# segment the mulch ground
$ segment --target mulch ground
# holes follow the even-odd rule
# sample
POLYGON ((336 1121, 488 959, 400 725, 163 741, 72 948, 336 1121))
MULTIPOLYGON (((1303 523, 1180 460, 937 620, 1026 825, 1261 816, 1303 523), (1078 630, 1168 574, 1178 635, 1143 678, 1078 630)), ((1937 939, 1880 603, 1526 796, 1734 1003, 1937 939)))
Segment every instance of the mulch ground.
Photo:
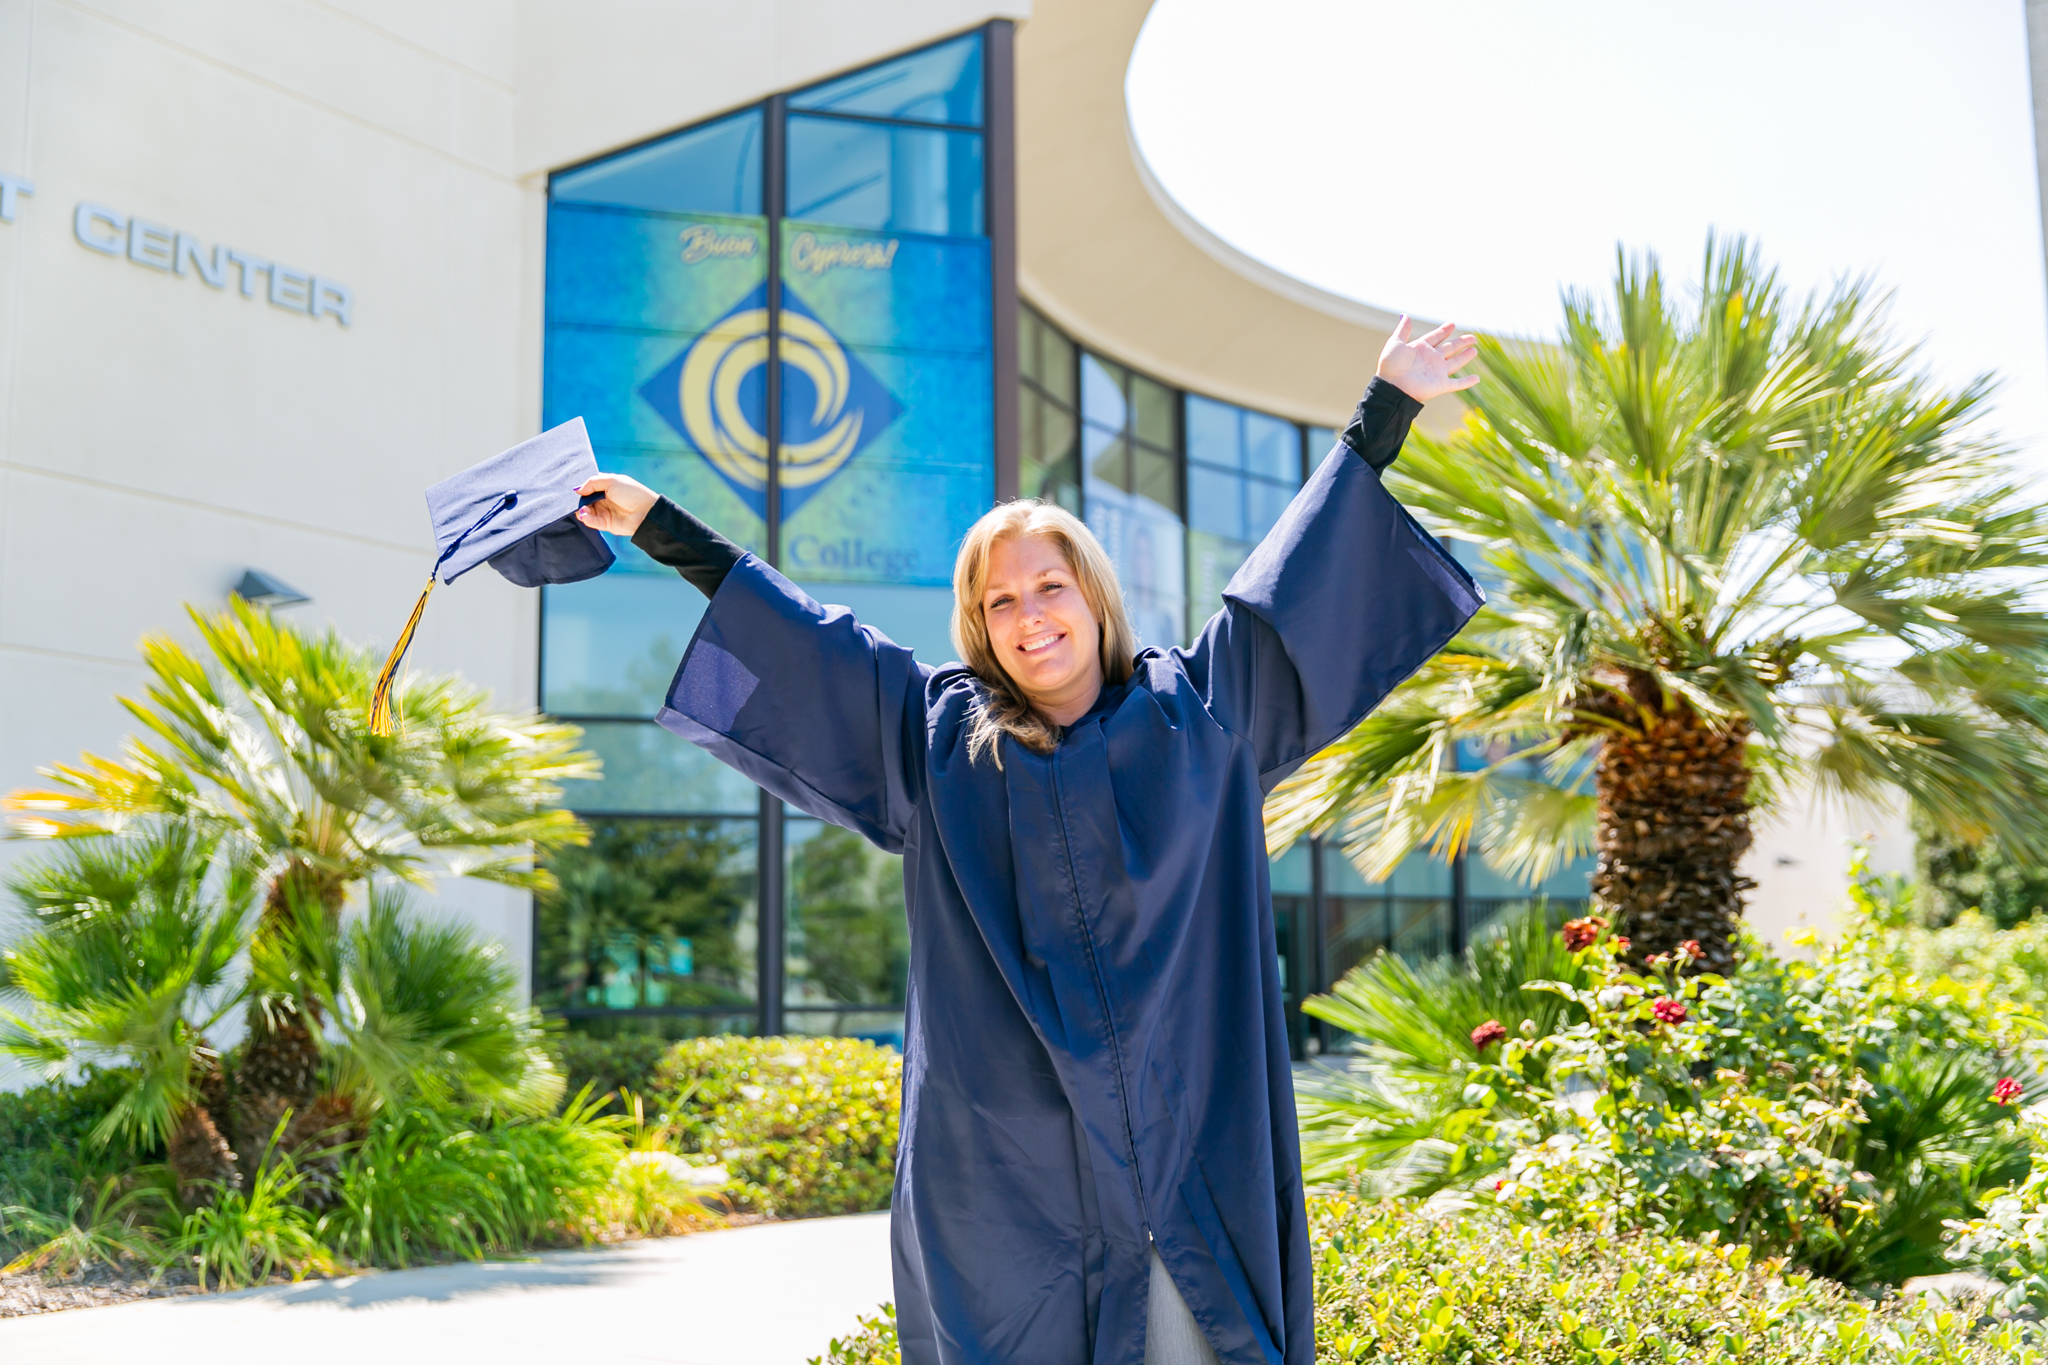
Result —
POLYGON ((51 1278, 34 1271, 0 1276, 0 1319, 79 1308, 108 1306, 140 1299, 198 1294, 202 1292, 190 1270, 175 1268, 155 1277, 145 1274, 133 1274, 101 1264, 69 1278, 51 1278))

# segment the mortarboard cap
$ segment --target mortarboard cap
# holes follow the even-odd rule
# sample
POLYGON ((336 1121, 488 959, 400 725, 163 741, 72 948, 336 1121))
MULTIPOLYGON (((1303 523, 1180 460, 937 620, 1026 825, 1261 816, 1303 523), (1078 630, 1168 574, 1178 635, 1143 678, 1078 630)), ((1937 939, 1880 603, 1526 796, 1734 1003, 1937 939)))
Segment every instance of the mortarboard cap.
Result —
POLYGON ((439 553, 435 568, 441 582, 448 583, 487 560, 507 579, 522 587, 580 581, 603 573, 616 559, 603 535, 573 517, 581 501, 575 489, 599 471, 582 419, 577 417, 434 485, 425 493, 439 553))
POLYGON ((449 583, 486 561, 508 580, 522 587, 581 581, 605 572, 616 558, 602 534, 574 519, 577 507, 602 496, 580 497, 575 489, 599 471, 582 419, 577 417, 432 486, 426 493, 437 555, 429 580, 377 680, 371 703, 371 731, 390 734, 389 692, 436 581, 449 583))

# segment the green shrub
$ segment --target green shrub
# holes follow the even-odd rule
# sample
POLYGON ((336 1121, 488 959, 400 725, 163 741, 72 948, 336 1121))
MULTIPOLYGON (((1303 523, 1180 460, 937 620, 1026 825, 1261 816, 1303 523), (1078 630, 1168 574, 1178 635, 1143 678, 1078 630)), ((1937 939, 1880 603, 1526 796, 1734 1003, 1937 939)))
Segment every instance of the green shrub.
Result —
POLYGON ((847 1337, 831 1339, 825 1356, 812 1359, 808 1365, 900 1365, 901 1358, 893 1304, 882 1304, 874 1316, 857 1318, 855 1331, 847 1337))
POLYGON ((2048 870, 2030 859, 2013 857, 1994 834, 1970 842, 1940 829, 1917 810, 1912 821, 1916 842, 1916 919, 1935 927, 1953 924, 1964 912, 1974 912, 1999 928, 2014 928, 2048 908, 2048 870))
POLYGON ((16 1092, 0 1092, 0 1207, 21 1210, 11 1219, 0 1220, 0 1263, 40 1246, 53 1234, 39 1231, 49 1220, 72 1221, 86 1205, 96 1202, 101 1179, 148 1157, 118 1145, 110 1151, 90 1144, 88 1138, 112 1109, 129 1082, 122 1074, 88 1067, 79 1083, 47 1083, 16 1092))
POLYGON ((333 1270, 333 1258, 318 1238, 313 1215, 294 1199, 304 1178, 285 1161, 270 1161, 257 1171, 245 1189, 224 1191, 210 1204, 186 1213, 169 1249, 173 1255, 191 1261, 203 1289, 210 1283, 221 1289, 233 1289, 265 1282, 282 1269, 295 1281, 311 1270, 333 1270))
POLYGON ((2013 1188, 1993 1192, 1981 1217, 1953 1224, 1955 1239, 1950 1258, 1982 1269, 2006 1284, 2005 1305, 2013 1310, 2029 1304, 2036 1313, 2048 1312, 2048 1103, 2033 1105, 2022 1117, 2033 1145, 2031 1167, 2025 1179, 2013 1188))
POLYGON ((781 1216, 849 1213, 887 1207, 891 1195, 900 1112, 901 1058, 893 1051, 854 1039, 715 1037, 679 1042, 662 1062, 654 1086, 682 1151, 710 1155, 725 1166, 732 1180, 727 1192, 742 1206, 781 1216))
POLYGON ((1910 926, 1872 929, 1871 952, 1881 952, 1896 970, 1930 981, 1948 980, 1963 989, 1978 991, 1991 1000, 2023 1007, 2037 1014, 2048 1013, 2048 916, 2033 918, 2003 930, 1975 910, 1965 910, 1947 928, 1931 929, 1910 926))
POLYGON ((1439 959, 1417 964, 1384 952, 1347 975, 1327 995, 1307 999, 1303 1011, 1350 1033, 1366 1064, 1347 1070, 1310 1068, 1298 1080, 1298 1101, 1304 1173, 1311 1185, 1340 1186, 1364 1177, 1378 1195, 1423 1195, 1491 1175, 1506 1158, 1463 1140, 1481 1114, 1465 1103, 1466 1073, 1476 1058, 1472 1032, 1488 1022, 1541 1035, 1584 1016, 1574 1003, 1556 993, 1524 991, 1528 982, 1550 979, 1581 986, 1590 980, 1589 969, 1560 939, 1545 907, 1533 907, 1497 924, 1459 960, 1439 959))
POLYGON ((1478 1212, 1432 1214, 1401 1206, 1323 1199, 1310 1209, 1316 1281, 1317 1362, 1484 1362, 1495 1365, 1598 1361, 1603 1365, 1774 1365, 1778 1363, 2036 1365, 2048 1358, 2012 1324, 1975 1332, 1977 1313, 1900 1304, 1876 1311, 1828 1281, 1776 1274, 1742 1247, 1637 1234, 1619 1238, 1522 1224, 1478 1212))
POLYGON ((646 1094, 654 1092, 656 1072, 673 1045, 670 1039, 647 1033, 622 1033, 606 1038, 578 1032, 568 1032, 554 1040, 568 1092, 574 1094, 587 1088, 607 1111, 621 1106, 615 1097, 621 1092, 646 1094))
POLYGON ((1835 1033, 1821 1032, 1817 1050, 1793 1063, 1786 1048, 1766 1050, 1747 1037, 1736 1040, 1752 1073, 1716 1063, 1729 1049, 1722 1022, 1740 1009, 1713 1009, 1703 997, 1730 988, 1716 976, 1640 975, 1628 967, 1610 939, 1582 950, 1593 976, 1583 987, 1554 982, 1531 985, 1573 1001, 1583 1019, 1535 1038, 1508 1037, 1501 1043, 1498 1064, 1472 1069, 1475 1108, 1490 1109, 1498 1095, 1513 1099, 1513 1113, 1481 1128, 1485 1143, 1511 1153, 1507 1173, 1494 1187, 1502 1205, 1540 1221, 1615 1233, 1642 1229, 1695 1237, 1715 1230, 1774 1255, 1797 1243, 1804 1225, 1825 1220, 1847 1200, 1871 1198, 1868 1180, 1845 1158, 1865 1087, 1853 1063, 1853 1049, 1835 1033))
POLYGON ((1918 973, 1904 960, 1876 879, 1858 876, 1848 933, 1807 960, 1782 959, 1747 941, 1734 976, 1682 975, 1672 961, 1647 974, 1630 966, 1593 919, 1572 926, 1585 946, 1551 982, 1563 944, 1510 931, 1488 948, 1504 960, 1417 972, 1382 959, 1350 975, 1335 996, 1304 1006, 1355 1031, 1362 1054, 1349 1073, 1311 1073, 1299 1083, 1304 1146, 1311 1182, 1376 1195, 1458 1190, 1538 1219, 1614 1234, 1643 1230, 1685 1237, 1716 1231, 1855 1286, 1891 1283, 1944 1268, 1944 1224, 1977 1216, 1985 1193, 2025 1174, 2025 1148, 2007 1111, 1989 1101, 2019 1046, 2042 1031, 2040 1016, 1983 983, 1918 973), (1455 1029, 1488 997, 1499 997, 1502 1012, 1460 1040, 1455 1029), (1563 1005, 1546 1017, 1507 998, 1509 988, 1563 1005))
POLYGON ((120 1176, 109 1176, 75 1185, 63 1214, 51 1214, 27 1205, 0 1206, 0 1231, 25 1246, 19 1255, 0 1269, 1 1274, 33 1269, 65 1277, 97 1264, 116 1266, 131 1261, 153 1269, 165 1260, 157 1230, 142 1214, 153 1205, 160 1209, 166 1203, 164 1190, 147 1184, 132 1184, 120 1176))
MULTIPOLYGON (((1641 1234, 1618 1238, 1511 1222, 1496 1213, 1322 1197, 1311 1201, 1317 1365, 1372 1361, 1393 1365, 1849 1365, 2040 1365, 2048 1358, 2025 1325, 1983 1322, 1975 1306, 1899 1301, 1876 1309, 1828 1281, 1787 1274, 1752 1257, 1746 1247, 1641 1234)), ((892 1310, 886 1307, 812 1365, 900 1365, 892 1310)))
POLYGON ((381 1114, 340 1169, 337 1207, 320 1220, 321 1236, 336 1252, 360 1264, 402 1268, 420 1260, 479 1259, 488 1251, 517 1251, 536 1245, 589 1241, 600 1231, 598 1217, 624 1151, 618 1119, 597 1116, 581 1096, 559 1115, 474 1125, 447 1112, 421 1108, 381 1114))

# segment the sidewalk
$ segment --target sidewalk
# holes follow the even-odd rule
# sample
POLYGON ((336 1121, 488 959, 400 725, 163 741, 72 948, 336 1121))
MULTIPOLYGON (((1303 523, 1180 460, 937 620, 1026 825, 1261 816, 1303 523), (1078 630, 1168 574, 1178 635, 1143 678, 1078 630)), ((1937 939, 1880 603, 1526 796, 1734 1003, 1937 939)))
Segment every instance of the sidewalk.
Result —
POLYGON ((589 1251, 545 1253, 525 1261, 445 1266, 201 1297, 163 1299, 0 1321, 0 1361, 10 1365, 218 1365, 225 1361, 288 1361, 295 1365, 550 1365, 577 1359, 686 1365, 800 1365, 892 1296, 887 1213, 754 1226, 589 1251))

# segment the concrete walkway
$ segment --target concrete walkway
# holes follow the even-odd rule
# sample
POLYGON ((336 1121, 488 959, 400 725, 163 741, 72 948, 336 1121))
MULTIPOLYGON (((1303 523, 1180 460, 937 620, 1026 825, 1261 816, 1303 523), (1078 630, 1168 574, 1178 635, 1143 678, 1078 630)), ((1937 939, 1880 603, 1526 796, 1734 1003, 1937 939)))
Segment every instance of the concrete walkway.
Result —
POLYGON ((660 1362, 664 1365, 802 1365, 891 1296, 887 1213, 762 1225, 590 1251, 545 1253, 524 1261, 434 1267, 216 1295, 154 1300, 0 1321, 0 1361, 8 1365, 217 1365, 224 1361, 287 1361, 297 1365, 556 1365, 564 1361, 660 1362))

